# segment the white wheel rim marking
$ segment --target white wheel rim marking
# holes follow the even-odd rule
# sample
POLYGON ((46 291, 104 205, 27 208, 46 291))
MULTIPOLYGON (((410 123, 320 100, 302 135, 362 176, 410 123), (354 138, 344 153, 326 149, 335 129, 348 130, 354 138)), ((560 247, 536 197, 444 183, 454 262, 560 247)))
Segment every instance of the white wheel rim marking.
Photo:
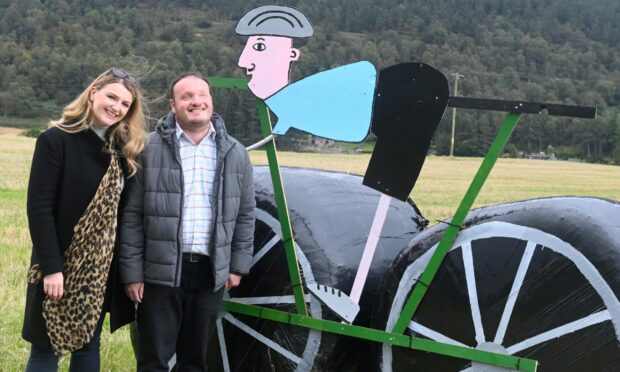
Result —
MULTIPOLYGON (((237 319, 232 314, 224 313, 223 318, 258 341, 297 364, 295 372, 307 372, 312 368, 314 359, 320 347, 321 336, 321 332, 313 329, 308 329, 308 336, 304 350, 301 357, 294 354, 275 342, 266 337, 246 324, 237 319)), ((256 208, 256 220, 261 220, 273 230, 275 236, 259 249, 252 262, 252 267, 274 247, 280 242, 282 233, 279 221, 263 210, 256 208)), ((281 304, 291 304, 295 303, 293 295, 282 295, 280 296, 272 296, 248 298, 249 297, 237 298, 229 298, 227 300, 250 304, 262 304, 266 305, 281 304)), ((300 268, 303 273, 307 284, 315 283, 315 281, 310 263, 303 252, 295 242, 295 248, 300 268)), ((309 311, 312 316, 316 318, 322 319, 322 311, 320 303, 312 296, 306 295, 305 300, 309 305, 309 311)), ((222 328, 221 335, 218 331, 218 337, 221 347, 222 353, 226 353, 225 336, 222 328)), ((228 372, 230 369, 227 356, 224 365, 228 366, 228 372)))
MULTIPOLYGON (((450 251, 463 246, 473 240, 479 240, 496 237, 511 238, 535 243, 544 247, 564 256, 571 261, 602 299, 607 309, 608 319, 605 318, 604 312, 593 314, 584 318, 542 333, 510 347, 515 349, 517 345, 524 350, 523 346, 530 344, 529 348, 545 337, 556 338, 583 328, 605 321, 610 320, 613 324, 617 339, 620 340, 620 303, 607 283, 593 264, 580 252, 571 245, 555 236, 534 228, 498 221, 494 221, 470 227, 460 233, 455 240, 450 251)), ((392 330, 401 312, 410 290, 423 271, 439 243, 437 243, 407 267, 402 277, 395 295, 386 326, 386 330, 392 330)), ((383 344, 383 371, 392 371, 392 349, 390 344, 383 344)), ((516 277, 510 293, 512 297, 514 289, 515 301, 522 283, 518 283, 518 277, 516 277)), ((507 302, 502 318, 511 316, 513 304, 509 307, 507 302)), ((523 257, 521 264, 523 265, 524 275, 531 258, 523 257)), ((503 321, 508 325, 509 319, 503 321)), ((505 330, 501 330, 504 335, 505 330)))

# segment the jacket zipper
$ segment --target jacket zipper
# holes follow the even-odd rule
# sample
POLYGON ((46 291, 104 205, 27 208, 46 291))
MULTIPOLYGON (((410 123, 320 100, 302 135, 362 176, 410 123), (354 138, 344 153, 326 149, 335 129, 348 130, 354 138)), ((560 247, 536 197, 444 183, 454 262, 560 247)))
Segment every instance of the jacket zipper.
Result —
POLYGON ((181 184, 180 211, 180 217, 178 221, 177 230, 177 269, 175 275, 175 287, 180 286, 180 276, 182 268, 182 242, 181 229, 183 216, 184 198, 184 176, 182 164, 180 157, 180 150, 178 140, 176 136, 172 135, 172 150, 174 158, 178 165, 180 170, 181 184))
MULTIPOLYGON (((218 284, 217 283, 216 279, 217 273, 217 269, 215 266, 216 244, 215 246, 216 234, 217 233, 215 228, 219 215, 218 211, 219 203, 222 202, 222 210, 223 208, 223 198, 220 198, 220 191, 223 192, 222 184, 224 181, 223 172, 223 168, 227 154, 230 152, 235 145, 234 143, 225 151, 227 152, 222 151, 221 160, 217 162, 217 167, 216 172, 218 179, 217 185, 217 189, 214 195, 216 195, 216 199, 214 203, 212 203, 212 215, 213 217, 211 227, 212 234, 211 235, 210 249, 208 250, 212 253, 214 257, 210 260, 212 271, 214 285, 218 284)), ((218 160, 221 159, 218 156, 218 160)))

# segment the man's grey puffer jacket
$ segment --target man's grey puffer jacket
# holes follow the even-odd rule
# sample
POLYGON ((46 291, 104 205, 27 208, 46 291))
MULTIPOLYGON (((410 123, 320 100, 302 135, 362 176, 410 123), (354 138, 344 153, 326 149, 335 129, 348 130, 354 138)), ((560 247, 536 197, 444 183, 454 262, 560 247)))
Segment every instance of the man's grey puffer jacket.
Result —
MULTIPOLYGON (((122 283, 144 282, 179 287, 182 259, 181 242, 181 224, 183 193, 183 182, 178 140, 175 134, 176 122, 175 115, 171 112, 157 123, 155 132, 149 134, 147 145, 140 157, 140 169, 130 181, 126 205, 122 212, 122 221, 120 233, 119 265, 122 283)), ((212 121, 216 131, 217 165, 214 195, 217 195, 217 203, 212 203, 214 226, 209 252, 213 269, 216 291, 226 283, 229 272, 247 274, 251 266, 255 220, 255 205, 252 167, 246 150, 239 142, 227 134, 223 121, 217 114, 213 114, 212 121)))

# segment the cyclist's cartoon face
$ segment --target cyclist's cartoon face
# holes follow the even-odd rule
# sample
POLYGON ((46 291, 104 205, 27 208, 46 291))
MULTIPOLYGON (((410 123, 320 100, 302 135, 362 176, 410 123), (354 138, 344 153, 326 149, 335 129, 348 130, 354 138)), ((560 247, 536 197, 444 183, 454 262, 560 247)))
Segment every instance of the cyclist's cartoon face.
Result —
POLYGON ((292 46, 292 39, 288 37, 260 35, 250 36, 249 37, 238 61, 238 66, 246 70, 246 73, 252 77, 248 84, 249 88, 256 97, 263 99, 267 98, 289 84, 289 77, 290 65, 292 61, 297 61, 300 56, 300 51, 292 46))

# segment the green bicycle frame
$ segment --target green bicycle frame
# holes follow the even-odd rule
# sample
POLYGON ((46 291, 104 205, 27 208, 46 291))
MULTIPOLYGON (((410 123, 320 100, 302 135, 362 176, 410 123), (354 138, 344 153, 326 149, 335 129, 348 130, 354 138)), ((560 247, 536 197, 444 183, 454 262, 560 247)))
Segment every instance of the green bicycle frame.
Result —
MULTIPOLYGON (((301 327, 412 349, 424 351, 526 372, 536 372, 538 362, 530 359, 501 354, 424 339, 403 334, 410 320, 416 311, 448 251, 459 231, 459 227, 463 222, 498 158, 509 139, 520 117, 521 113, 509 113, 456 212, 437 248, 419 280, 423 285, 416 285, 393 329, 389 332, 315 318, 308 316, 292 230, 279 166, 275 142, 272 140, 265 144, 279 218, 289 274, 294 296, 297 314, 225 300, 222 306, 223 310, 301 327)), ((209 77, 212 88, 229 88, 247 90, 247 81, 243 79, 209 77)), ((256 100, 263 137, 269 136, 272 129, 269 111, 263 101, 256 100)))

